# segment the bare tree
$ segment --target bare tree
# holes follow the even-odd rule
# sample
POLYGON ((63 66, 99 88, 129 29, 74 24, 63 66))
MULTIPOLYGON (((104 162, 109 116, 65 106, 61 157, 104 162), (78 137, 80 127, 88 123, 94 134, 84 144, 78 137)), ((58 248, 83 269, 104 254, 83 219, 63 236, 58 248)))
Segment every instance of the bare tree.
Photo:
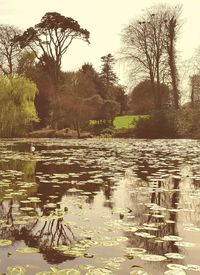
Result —
POLYGON ((143 15, 124 28, 122 35, 123 48, 122 49, 122 58, 130 62, 134 69, 134 73, 139 74, 143 79, 146 78, 150 79, 154 96, 155 109, 160 110, 162 103, 161 84, 162 83, 173 76, 172 86, 176 88, 174 93, 178 93, 177 82, 177 72, 175 60, 175 42, 177 37, 178 23, 178 13, 175 8, 169 7, 165 5, 157 5, 146 10, 143 15))
POLYGON ((19 44, 15 43, 13 43, 13 39, 16 35, 20 35, 22 33, 21 32, 17 27, 9 25, 2 25, 1 23, 0 28, 0 70, 6 75, 13 75, 16 71, 18 58, 20 58, 22 50, 20 48, 19 44))

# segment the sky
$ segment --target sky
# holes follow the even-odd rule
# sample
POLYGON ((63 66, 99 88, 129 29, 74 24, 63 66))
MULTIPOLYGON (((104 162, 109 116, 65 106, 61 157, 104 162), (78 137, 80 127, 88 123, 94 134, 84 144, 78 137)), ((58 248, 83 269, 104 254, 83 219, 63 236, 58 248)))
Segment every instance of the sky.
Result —
MULTIPOLYGON (((90 45, 82 41, 73 41, 63 59, 62 68, 64 71, 77 70, 86 62, 92 63, 96 70, 100 71, 101 57, 110 53, 115 56, 119 51, 121 46, 121 41, 120 34, 123 28, 136 17, 140 15, 143 10, 157 3, 178 4, 183 4, 182 18, 184 22, 181 31, 180 37, 177 45, 179 54, 183 59, 187 59, 191 58, 195 51, 200 45, 200 0, 151 0, 33 0, 0 0, 0 24, 9 24, 14 25, 24 30, 40 22, 43 15, 47 12, 58 12, 67 17, 71 17, 79 22, 82 28, 86 28, 90 33, 90 45)), ((121 84, 127 85, 127 67, 119 62, 115 69, 118 76, 121 80, 121 84)))

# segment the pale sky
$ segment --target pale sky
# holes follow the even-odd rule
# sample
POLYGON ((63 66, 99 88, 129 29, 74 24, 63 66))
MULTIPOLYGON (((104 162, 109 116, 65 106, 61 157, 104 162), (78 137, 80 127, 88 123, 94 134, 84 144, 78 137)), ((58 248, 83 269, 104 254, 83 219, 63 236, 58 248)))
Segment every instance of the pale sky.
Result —
MULTIPOLYGON (((62 69, 66 71, 79 69, 85 62, 91 62, 98 71, 101 63, 100 57, 109 53, 115 55, 121 46, 120 37, 121 30, 133 19, 141 14, 142 10, 157 3, 177 4, 183 4, 183 11, 182 16, 184 23, 181 31, 181 35, 179 39, 178 48, 183 59, 189 59, 194 53, 195 49, 200 46, 200 0, 124 0, 33 0, 0 0, 0 24, 9 24, 17 26, 23 30, 40 22, 40 20, 46 12, 58 12, 67 17, 71 17, 79 22, 80 26, 90 31, 90 45, 82 41, 74 41, 65 55, 63 59, 62 69)), ((127 73, 125 66, 120 65, 115 69, 122 83, 126 85, 125 81, 127 73)))

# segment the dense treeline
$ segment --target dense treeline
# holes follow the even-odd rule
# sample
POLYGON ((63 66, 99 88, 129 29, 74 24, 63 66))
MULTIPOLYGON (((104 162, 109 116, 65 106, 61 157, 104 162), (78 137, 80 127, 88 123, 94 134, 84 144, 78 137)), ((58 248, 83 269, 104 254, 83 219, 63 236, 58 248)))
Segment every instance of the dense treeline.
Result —
POLYGON ((83 130, 99 133, 106 128, 112 127, 115 116, 129 113, 139 115, 151 115, 138 121, 134 134, 140 137, 185 137, 198 136, 198 131, 195 123, 199 113, 200 68, 190 78, 191 93, 189 103, 183 107, 181 103, 182 95, 180 85, 176 45, 182 24, 181 19, 181 7, 163 5, 159 4, 149 8, 122 30, 122 41, 121 58, 132 70, 131 78, 138 79, 137 85, 132 89, 131 93, 127 95, 123 86, 119 84, 119 80, 114 70, 116 59, 110 52, 101 58, 101 67, 98 73, 91 63, 84 63, 78 71, 61 71, 62 59, 75 39, 79 39, 89 44, 90 35, 89 31, 81 27, 78 22, 73 19, 54 12, 46 13, 38 24, 23 31, 14 26, 6 25, 0 25, 0 105, 1 109, 0 120, 1 127, 0 132, 1 137, 19 136, 31 130, 45 128, 63 129, 70 128, 76 130, 78 138, 83 130))
MULTIPOLYGON (((124 88, 118 84, 118 80, 113 68, 115 61, 114 57, 109 53, 101 58, 102 64, 100 72, 96 71, 91 64, 84 64, 78 71, 68 72, 61 71, 62 59, 68 48, 75 39, 80 39, 89 43, 89 31, 81 27, 78 22, 71 18, 63 16, 55 12, 45 14, 39 23, 23 32, 13 26, 1 25, 0 30, 0 67, 2 74, 8 76, 10 81, 14 81, 20 77, 27 83, 35 83, 38 91, 33 99, 35 105, 35 109, 29 112, 35 112, 35 119, 31 120, 38 123, 33 125, 35 129, 43 128, 45 127, 58 129, 67 128, 72 128, 76 130, 79 138, 81 129, 88 129, 90 120, 96 120, 99 128, 101 129, 111 125, 114 118, 117 114, 121 114, 126 108, 126 97, 124 88), (37 120, 36 111, 38 115, 37 120)), ((1 116, 2 127, 1 132, 1 136, 6 136, 19 135, 30 129, 27 124, 21 125, 19 130, 17 119, 21 119, 11 111, 7 105, 11 117, 15 116, 16 121, 12 120, 12 128, 16 128, 14 132, 5 128, 6 123, 2 114, 1 116)), ((31 90, 26 84, 23 88, 26 93, 31 95, 31 90)), ((14 96, 5 91, 3 92, 7 93, 8 101, 12 102, 14 96)), ((4 104, 3 98, 0 104, 4 104)), ((23 108, 20 104, 18 109, 23 108)), ((28 100, 24 97, 24 101, 28 100)))

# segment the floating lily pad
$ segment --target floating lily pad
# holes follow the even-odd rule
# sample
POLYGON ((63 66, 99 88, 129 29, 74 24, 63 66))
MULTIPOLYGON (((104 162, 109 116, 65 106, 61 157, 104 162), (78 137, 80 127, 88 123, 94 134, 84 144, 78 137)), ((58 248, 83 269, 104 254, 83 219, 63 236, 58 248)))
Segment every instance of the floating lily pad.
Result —
POLYGON ((26 271, 24 267, 22 266, 10 266, 12 267, 8 267, 7 272, 6 274, 9 275, 24 275, 27 273, 25 273, 26 271))
POLYGON ((73 269, 67 269, 59 270, 54 274, 59 275, 81 275, 81 272, 78 270, 71 268, 73 269))
POLYGON ((21 207, 20 210, 29 212, 30 211, 34 210, 34 208, 32 207, 21 207))
POLYGON ((89 269, 89 271, 84 275, 104 275, 111 274, 113 273, 109 270, 104 268, 93 268, 89 269))
POLYGON ((184 238, 181 237, 172 235, 167 235, 169 236, 163 236, 165 237, 161 238, 161 240, 166 241, 180 241, 184 238))
POLYGON ((170 259, 183 259, 185 256, 181 254, 177 253, 166 253, 165 256, 170 259))
POLYGON ((140 258, 141 259, 147 261, 163 261, 167 259, 166 257, 160 255, 148 254, 143 254, 139 256, 140 258))
POLYGON ((166 266, 170 269, 177 269, 186 270, 187 268, 188 267, 180 264, 169 264, 166 266))
POLYGON ((11 240, 1 239, 0 240, 0 247, 7 246, 11 245, 12 243, 12 241, 11 240))
POLYGON ((198 265, 188 264, 187 267, 188 270, 195 271, 200 271, 200 265, 198 265))
POLYGON ((177 246, 184 247, 189 247, 187 248, 192 247, 193 247, 197 244, 189 242, 188 242, 175 242, 176 247, 177 246))
POLYGON ((183 270, 179 269, 175 269, 173 270, 169 270, 164 272, 165 275, 186 275, 186 272, 183 270))
POLYGON ((25 248, 20 248, 16 249, 17 252, 24 253, 38 253, 39 251, 39 249, 38 248, 30 247, 23 247, 25 248))
POLYGON ((52 271, 40 271, 42 272, 38 272, 34 275, 54 275, 55 273, 50 272, 52 271))
POLYGON ((125 251, 127 254, 126 255, 132 256, 144 254, 146 251, 145 249, 141 248, 126 248, 125 251))
POLYGON ((148 275, 148 273, 141 267, 137 266, 133 266, 130 272, 130 275, 148 275))

